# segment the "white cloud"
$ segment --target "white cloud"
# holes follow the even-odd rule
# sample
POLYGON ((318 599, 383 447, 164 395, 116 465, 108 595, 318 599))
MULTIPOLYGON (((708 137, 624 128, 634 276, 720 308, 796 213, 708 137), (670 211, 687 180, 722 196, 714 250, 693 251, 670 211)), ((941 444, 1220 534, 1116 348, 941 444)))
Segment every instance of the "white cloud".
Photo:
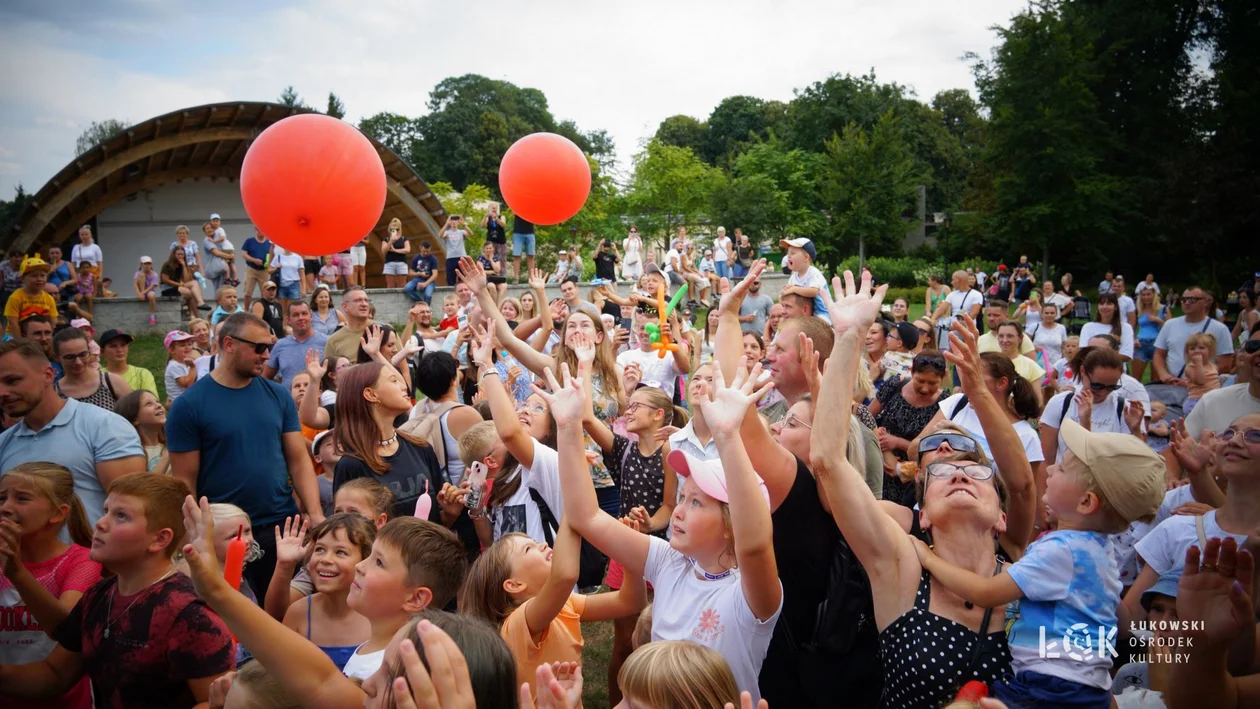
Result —
POLYGON ((959 58, 969 50, 985 54, 995 40, 991 28, 1024 7, 1024 0, 982 0, 958 4, 919 0, 795 2, 639 0, 633 3, 591 3, 583 0, 450 2, 394 0, 368 3, 315 0, 271 11, 246 2, 212 14, 190 3, 153 15, 143 4, 127 3, 76 27, 72 15, 51 21, 27 16, 0 22, 0 64, 7 68, 0 93, 0 144, 13 146, 20 179, 33 191, 70 160, 76 135, 92 121, 110 118, 138 121, 186 106, 229 100, 271 100, 292 83, 307 102, 321 109, 330 89, 344 99, 351 121, 383 110, 415 116, 425 112, 429 92, 441 79, 473 72, 543 90, 557 119, 572 119, 585 130, 604 128, 614 136, 623 165, 665 117, 682 112, 704 119, 723 97, 740 94, 787 101, 795 91, 834 73, 862 74, 874 68, 879 80, 907 84, 925 101, 941 89, 974 87, 968 66, 959 58), (100 26, 127 27, 125 49, 100 41, 100 26))

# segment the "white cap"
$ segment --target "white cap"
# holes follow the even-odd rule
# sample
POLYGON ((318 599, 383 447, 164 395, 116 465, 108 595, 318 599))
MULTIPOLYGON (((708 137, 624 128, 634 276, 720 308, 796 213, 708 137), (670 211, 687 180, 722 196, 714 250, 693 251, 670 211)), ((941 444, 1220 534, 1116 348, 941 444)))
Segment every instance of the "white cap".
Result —
POLYGON ((142 256, 140 259, 140 263, 142 264, 149 263, 147 264, 152 264, 153 262, 152 258, 148 256, 142 256))
POLYGON ((209 218, 212 220, 215 219, 221 219, 220 215, 217 213, 212 213, 209 218))

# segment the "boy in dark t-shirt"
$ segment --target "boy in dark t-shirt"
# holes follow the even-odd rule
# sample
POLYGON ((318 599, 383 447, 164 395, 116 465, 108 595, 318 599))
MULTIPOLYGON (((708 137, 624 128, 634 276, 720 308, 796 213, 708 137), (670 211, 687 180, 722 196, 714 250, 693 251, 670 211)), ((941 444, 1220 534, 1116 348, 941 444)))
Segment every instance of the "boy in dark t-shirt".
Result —
POLYGON ((58 645, 44 661, 22 665, 0 665, 0 694, 34 699, 59 697, 85 674, 91 679, 97 707, 127 709, 154 707, 190 708, 208 700, 210 683, 234 667, 234 640, 218 615, 196 597, 192 582, 173 567, 172 557, 185 535, 181 503, 189 492, 179 479, 150 473, 136 473, 119 478, 110 487, 103 514, 95 529, 89 557, 117 575, 90 588, 52 634, 58 645))

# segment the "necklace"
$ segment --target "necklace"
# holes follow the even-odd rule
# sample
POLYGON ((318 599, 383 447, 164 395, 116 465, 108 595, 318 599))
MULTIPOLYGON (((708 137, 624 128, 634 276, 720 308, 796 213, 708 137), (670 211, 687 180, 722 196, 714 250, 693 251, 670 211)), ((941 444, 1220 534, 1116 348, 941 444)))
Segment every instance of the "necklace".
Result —
POLYGON ((395 430, 393 434, 387 439, 379 441, 379 447, 387 447, 391 445, 397 441, 397 431, 395 430))
MULTIPOLYGON (((126 615, 140 598, 155 585, 175 574, 175 569, 172 569, 136 594, 136 596, 119 617, 120 618, 126 615)), ((114 598, 117 594, 117 582, 112 589, 107 602, 107 623, 102 636, 107 639, 110 637, 110 628, 116 623, 118 619, 111 619, 112 615, 112 603, 114 598)))
POLYGON ((698 565, 694 558, 687 558, 687 561, 694 566, 697 571, 707 580, 712 581, 720 580, 731 576, 734 571, 734 568, 727 569, 719 574, 711 574, 698 565))

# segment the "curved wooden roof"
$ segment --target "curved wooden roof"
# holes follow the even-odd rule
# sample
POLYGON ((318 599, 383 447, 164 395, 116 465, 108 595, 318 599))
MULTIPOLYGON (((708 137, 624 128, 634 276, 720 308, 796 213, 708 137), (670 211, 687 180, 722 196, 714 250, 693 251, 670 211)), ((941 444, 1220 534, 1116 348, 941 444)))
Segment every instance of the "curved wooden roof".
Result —
MULTIPOLYGON (((313 111, 272 103, 240 102, 198 106, 176 111, 136 124, 74 159, 35 193, 9 233, 0 235, 0 247, 14 247, 26 252, 62 241, 109 206, 137 192, 178 180, 205 177, 239 179, 243 159, 254 138, 270 125, 291 115, 313 111)), ((385 167, 388 193, 384 210, 373 233, 377 237, 384 234, 390 220, 397 216, 403 223, 403 234, 430 238, 441 260, 439 225, 446 217, 444 208, 422 178, 389 149, 370 137, 385 167)), ((378 249, 369 249, 368 274, 381 272, 371 264, 382 260, 378 249)))

